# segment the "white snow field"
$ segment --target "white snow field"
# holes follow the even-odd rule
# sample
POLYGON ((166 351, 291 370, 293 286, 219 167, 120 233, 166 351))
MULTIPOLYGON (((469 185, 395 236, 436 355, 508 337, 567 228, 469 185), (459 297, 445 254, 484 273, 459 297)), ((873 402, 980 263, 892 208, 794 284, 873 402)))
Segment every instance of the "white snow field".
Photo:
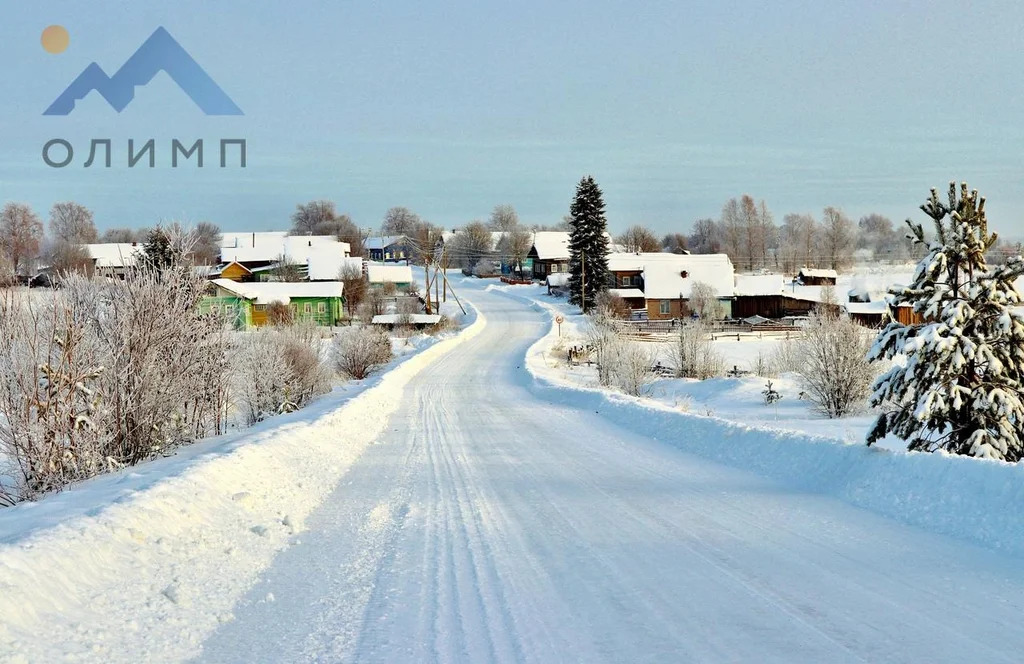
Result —
MULTIPOLYGON (((66 525, 63 551, 48 547, 59 534, 38 532, 39 547, 0 548, 0 656, 10 661, 399 662, 1019 662, 1024 651, 1024 531, 1021 527, 1023 469, 1002 464, 864 450, 795 434, 770 433, 550 383, 528 367, 550 338, 550 317, 518 298, 465 283, 463 290, 482 313, 472 335, 438 349, 436 360, 398 378, 354 420, 375 442, 337 473, 320 472, 306 457, 294 468, 285 457, 279 479, 252 468, 271 496, 313 475, 308 514, 284 527, 285 508, 235 499, 242 459, 222 458, 223 485, 199 485, 199 502, 133 518, 139 532, 102 530, 113 518, 85 516, 66 525), (162 587, 137 571, 162 556, 177 564, 175 585, 162 587), (250 554, 247 542, 275 542, 250 554)), ((261 445, 291 456, 308 437, 327 466, 336 462, 324 440, 350 426, 340 412, 291 431, 295 444, 257 443, 242 448, 260 454, 261 445)))

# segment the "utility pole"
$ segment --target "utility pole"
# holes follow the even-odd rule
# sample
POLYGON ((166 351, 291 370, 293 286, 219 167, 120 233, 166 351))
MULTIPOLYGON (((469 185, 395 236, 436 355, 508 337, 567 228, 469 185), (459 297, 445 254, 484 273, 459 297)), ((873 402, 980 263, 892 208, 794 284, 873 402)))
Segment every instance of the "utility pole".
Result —
MULTIPOLYGON (((453 297, 456 301, 461 309, 463 314, 467 313, 458 298, 453 288, 451 290, 453 297)), ((451 288, 447 280, 446 275, 443 271, 441 277, 444 281, 446 289, 451 288)))
POLYGON ((425 300, 426 314, 432 314, 431 299, 430 267, 430 261, 427 255, 424 252, 425 283, 426 282, 425 292, 426 298, 425 300))

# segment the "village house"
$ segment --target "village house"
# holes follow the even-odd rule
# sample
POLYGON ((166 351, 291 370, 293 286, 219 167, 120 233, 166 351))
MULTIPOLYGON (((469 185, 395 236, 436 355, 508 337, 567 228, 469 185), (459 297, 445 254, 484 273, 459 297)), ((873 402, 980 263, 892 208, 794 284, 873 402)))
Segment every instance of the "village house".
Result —
POLYGON ((411 267, 407 265, 384 265, 371 263, 366 265, 366 272, 369 284, 371 288, 386 288, 391 283, 397 290, 404 290, 409 288, 413 282, 413 276, 411 267))
POLYGON ((810 286, 836 285, 838 278, 838 274, 835 270, 829 269, 816 269, 803 267, 799 272, 797 276, 797 280, 801 285, 810 286))
POLYGON ((708 284, 717 296, 721 317, 732 317, 732 300, 734 288, 734 267, 726 254, 693 255, 662 253, 611 253, 608 257, 608 264, 612 277, 610 292, 623 298, 634 311, 634 315, 652 320, 664 320, 690 317, 693 312, 689 302, 693 284, 699 282, 708 284))
POLYGON ((524 272, 532 272, 534 279, 545 280, 548 275, 552 274, 568 272, 569 266, 569 232, 539 231, 534 234, 533 243, 525 261, 523 267, 524 272))
POLYGON ((736 283, 732 308, 733 317, 740 319, 757 316, 768 319, 777 320, 790 317, 806 316, 819 305, 821 296, 820 287, 807 287, 793 286, 788 289, 785 279, 778 274, 766 275, 735 275, 736 283))
POLYGON ((126 272, 135 267, 144 255, 144 247, 139 243, 98 243, 83 245, 93 264, 93 273, 98 276, 123 279, 126 272))
POLYGON ((309 236, 289 235, 283 231, 269 232, 239 233, 224 233, 221 238, 220 263, 213 271, 217 277, 243 281, 268 281, 283 263, 293 265, 305 280, 337 280, 343 260, 350 256, 350 243, 340 242, 334 235, 309 236))
POLYGON ((412 255, 411 243, 407 237, 402 235, 394 236, 370 237, 364 243, 368 259, 372 261, 383 262, 389 262, 408 261, 412 255))
POLYGON ((318 325, 329 326, 336 325, 344 316, 343 282, 238 282, 227 279, 217 278, 208 283, 209 295, 203 298, 200 304, 201 313, 210 313, 223 316, 238 328, 259 327, 268 324, 268 308, 274 304, 281 304, 291 308, 293 319, 297 321, 311 321, 318 325))

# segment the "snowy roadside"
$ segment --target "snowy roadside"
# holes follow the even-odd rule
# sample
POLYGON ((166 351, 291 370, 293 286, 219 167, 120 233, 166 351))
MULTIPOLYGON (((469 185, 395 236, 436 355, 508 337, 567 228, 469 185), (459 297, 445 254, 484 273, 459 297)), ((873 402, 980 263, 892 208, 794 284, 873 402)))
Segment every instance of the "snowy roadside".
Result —
MULTIPOLYGON (((1024 502, 1024 465, 937 454, 911 453, 847 443, 833 438, 742 424, 713 416, 685 412, 677 406, 656 400, 633 397, 594 386, 576 373, 554 366, 551 354, 559 338, 557 326, 552 319, 551 329, 528 350, 525 365, 534 379, 534 389, 553 402, 598 411, 633 430, 687 452, 760 474, 799 490, 825 494, 904 523, 1018 555, 1024 555, 1024 513, 1009 507, 1024 502)), ((526 302, 553 317, 562 311, 517 287, 491 287, 526 302)))
POLYGON ((188 446, 176 455, 78 484, 65 492, 0 512, 0 661, 53 661, 82 658, 112 662, 131 655, 131 661, 179 661, 196 655, 203 638, 230 617, 233 605, 280 550, 294 543, 310 513, 326 498, 357 458, 382 432, 390 414, 399 408, 403 387, 417 374, 455 346, 481 333, 487 320, 471 308, 467 326, 455 334, 421 346, 369 379, 340 388, 300 411, 268 420, 253 428, 188 446), (9 653, 26 653, 23 659, 6 659, 9 653))

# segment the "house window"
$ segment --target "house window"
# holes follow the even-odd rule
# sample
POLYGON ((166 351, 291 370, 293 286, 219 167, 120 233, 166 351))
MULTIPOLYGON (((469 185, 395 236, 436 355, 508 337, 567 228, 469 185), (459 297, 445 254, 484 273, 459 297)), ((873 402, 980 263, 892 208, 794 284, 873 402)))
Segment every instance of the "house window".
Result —
POLYGON ((254 310, 258 312, 264 312, 268 309, 266 304, 257 304, 255 305, 254 306, 254 310))
POLYGON ((307 315, 312 313, 312 304, 309 302, 307 302, 303 304, 304 309, 303 307, 304 314, 308 314, 307 315))
POLYGON ((670 305, 670 301, 666 300, 662 300, 660 303, 660 308, 659 310, 661 315, 669 315, 671 312, 670 305))
POLYGON ((317 312, 320 314, 325 314, 326 312, 326 303, 322 301, 321 301, 317 303, 317 312))
POLYGON ((230 315, 234 314, 235 308, 233 304, 226 304, 224 308, 225 314, 230 315))
POLYGON ((630 276, 623 276, 621 280, 621 285, 624 287, 628 287, 632 286, 632 277, 630 276))
POLYGON ((219 314, 220 312, 220 306, 216 304, 212 304, 214 305, 211 305, 210 310, 213 314, 219 314))

